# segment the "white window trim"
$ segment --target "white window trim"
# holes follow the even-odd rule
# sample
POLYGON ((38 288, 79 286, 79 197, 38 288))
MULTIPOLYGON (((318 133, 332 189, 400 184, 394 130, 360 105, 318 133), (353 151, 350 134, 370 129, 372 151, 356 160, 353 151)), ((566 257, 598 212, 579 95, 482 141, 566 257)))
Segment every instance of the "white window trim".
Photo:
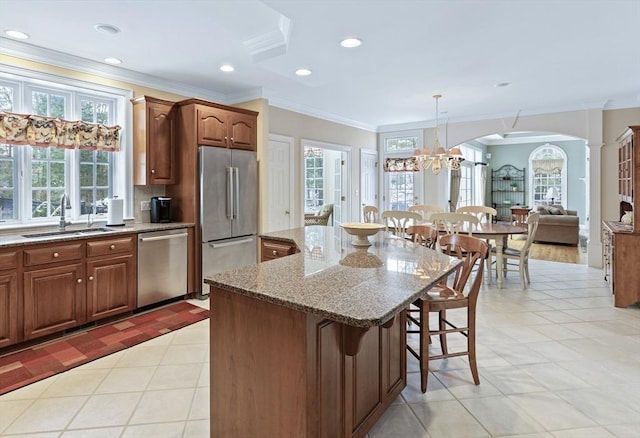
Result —
MULTIPOLYGON (((113 179, 114 183, 113 195, 124 199, 124 213, 125 219, 134 219, 133 157, 132 107, 129 103, 133 96, 133 90, 104 85, 58 75, 14 66, 0 65, 0 78, 9 82, 17 83, 17 91, 21 96, 25 94, 24 83, 25 79, 30 82, 28 86, 38 87, 39 85, 46 88, 51 83, 55 83, 63 92, 65 88, 74 89, 80 88, 94 92, 98 95, 103 94, 109 98, 116 98, 116 110, 117 118, 114 123, 124 127, 121 132, 120 143, 120 150, 115 156, 113 179)), ((0 224, 1 229, 22 228, 37 225, 36 223, 14 222, 0 224)), ((23 209, 26 202, 17 207, 23 209)), ((51 219, 45 224, 52 225, 51 219)), ((84 222, 79 219, 75 222, 84 222)), ((25 216, 20 216, 22 221, 25 216)), ((20 107, 20 111, 26 111, 20 107)), ((19 178, 25 178, 19 174, 19 178)), ((19 195, 23 195, 20 191, 19 195)))
MULTIPOLYGON (((413 155, 413 150, 399 151, 387 151, 386 144, 388 139, 417 136, 417 149, 423 148, 424 142, 424 130, 408 130, 401 131, 387 132, 380 134, 380 138, 382 158, 382 164, 388 158, 407 158, 413 155)), ((384 165, 379 165, 380 173, 382 184, 382 199, 378 200, 383 210, 390 210, 389 191, 389 172, 384 172, 384 165)), ((420 204, 424 203, 424 172, 414 172, 414 196, 415 204, 420 204)))

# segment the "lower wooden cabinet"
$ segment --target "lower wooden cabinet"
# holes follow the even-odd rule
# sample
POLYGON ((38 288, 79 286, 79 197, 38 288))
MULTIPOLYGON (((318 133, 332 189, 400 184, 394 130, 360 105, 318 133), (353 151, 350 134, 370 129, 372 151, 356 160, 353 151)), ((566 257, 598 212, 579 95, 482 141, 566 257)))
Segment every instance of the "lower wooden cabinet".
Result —
POLYGON ((0 251, 0 348, 71 329, 86 323, 126 313, 135 310, 137 289, 136 278, 136 248, 137 240, 135 234, 120 234, 116 236, 29 245, 19 249, 7 249, 0 251))
POLYGON ((17 343, 19 339, 19 334, 18 317, 19 313, 18 306, 18 275, 15 271, 0 271, 0 348, 17 343))
POLYGON ((640 270, 638 270, 638 260, 640 260, 640 233, 635 233, 619 222, 604 221, 603 226, 603 256, 605 279, 608 283, 614 296, 614 307, 625 307, 640 302, 640 270))
POLYGON ((33 270, 24 273, 24 302, 23 306, 24 330, 24 341, 54 333, 80 325, 86 321, 85 304, 85 288, 83 283, 84 273, 83 264, 79 262, 60 266, 33 270))
POLYGON ((133 255, 127 255, 118 257, 86 262, 87 276, 87 313, 89 322, 134 310, 136 305, 135 283, 136 279, 135 261, 133 255))

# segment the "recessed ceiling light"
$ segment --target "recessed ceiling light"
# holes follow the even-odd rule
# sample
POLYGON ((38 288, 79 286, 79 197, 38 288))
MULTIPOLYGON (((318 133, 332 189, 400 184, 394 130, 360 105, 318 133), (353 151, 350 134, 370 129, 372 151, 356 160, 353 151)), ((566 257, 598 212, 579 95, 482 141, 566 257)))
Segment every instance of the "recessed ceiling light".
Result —
POLYGON ((6 30, 5 33, 8 36, 17 39, 27 39, 31 37, 27 34, 23 32, 15 30, 6 30))
POLYGON ((109 64, 116 65, 121 64, 122 62, 120 59, 112 57, 108 57, 104 59, 105 62, 109 64))
POLYGON ((102 23, 94 25, 94 29, 99 32, 101 33, 110 34, 115 34, 120 33, 120 29, 112 25, 108 24, 103 24, 102 23))
POLYGON ((343 40, 340 43, 342 47, 349 48, 354 48, 359 46, 362 44, 362 40, 358 38, 347 38, 343 40))
POLYGON ((510 85, 510 83, 508 82, 500 82, 502 83, 498 83, 493 86, 497 88, 506 87, 510 85))
POLYGON ((231 72, 235 71, 235 68, 231 65, 227 64, 220 66, 220 70, 224 72, 231 72))
POLYGON ((297 70, 296 70, 295 74, 299 76, 308 76, 312 74, 312 72, 310 69, 302 68, 297 70))

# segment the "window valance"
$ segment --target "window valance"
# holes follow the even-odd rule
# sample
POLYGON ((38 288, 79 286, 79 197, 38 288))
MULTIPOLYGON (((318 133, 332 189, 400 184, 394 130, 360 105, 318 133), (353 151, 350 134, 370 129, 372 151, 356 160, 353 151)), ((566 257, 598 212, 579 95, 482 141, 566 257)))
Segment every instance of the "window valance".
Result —
POLYGON ((543 174, 547 175, 554 174, 560 174, 562 171, 564 163, 564 159, 541 159, 537 160, 532 160, 533 174, 543 174))
POLYGON ((387 172, 411 172, 409 171, 417 172, 420 170, 418 166, 417 160, 413 157, 407 158, 387 158, 384 163, 384 171, 387 172))
POLYGON ((109 127, 101 124, 89 123, 81 121, 68 121, 57 118, 4 112, 0 112, 0 142, 7 144, 47 147, 51 146, 60 148, 97 150, 113 152, 119 151, 120 147, 119 134, 121 127, 116 125, 109 127))

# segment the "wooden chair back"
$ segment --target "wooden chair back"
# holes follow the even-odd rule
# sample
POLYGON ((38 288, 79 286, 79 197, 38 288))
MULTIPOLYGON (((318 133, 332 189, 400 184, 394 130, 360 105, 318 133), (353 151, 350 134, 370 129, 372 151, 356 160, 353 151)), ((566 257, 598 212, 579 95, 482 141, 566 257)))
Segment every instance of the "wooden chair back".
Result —
POLYGON ((475 308, 475 304, 480 287, 482 283, 482 272, 484 268, 484 263, 489 251, 489 246, 484 240, 470 236, 458 234, 448 234, 441 237, 439 242, 441 249, 444 253, 462 260, 463 262, 462 268, 456 271, 451 287, 457 295, 467 295, 469 300, 469 307, 475 308), (471 275, 475 270, 476 274, 467 293, 463 293, 471 275))
POLYGON ((434 228, 428 225, 420 224, 416 225, 412 225, 407 228, 407 234, 412 237, 412 240, 417 243, 431 249, 436 249, 437 240, 438 236, 438 231, 434 228))
POLYGON ((409 211, 417 212, 421 214, 424 222, 430 222, 430 218, 433 213, 444 213, 444 208, 434 205, 422 204, 418 204, 409 207, 408 210, 409 211))
POLYGON ((378 221, 378 211, 379 211, 377 207, 370 205, 365 205, 363 208, 363 219, 365 223, 377 223, 378 221))
POLYGON ((422 220, 422 216, 418 213, 414 212, 393 210, 386 210, 381 213, 382 224, 386 226, 386 231, 392 231, 396 236, 405 237, 407 229, 410 225, 417 224, 422 220))
POLYGON ((536 234, 539 223, 540 213, 530 213, 527 218, 526 221, 528 228, 528 232, 527 239, 524 245, 520 256, 521 260, 528 259, 529 253, 536 234))
POLYGON ((460 213, 464 213, 471 214, 477 217, 480 222, 492 223, 495 216, 497 216, 497 210, 491 207, 485 206, 465 206, 457 209, 456 212, 460 213))

